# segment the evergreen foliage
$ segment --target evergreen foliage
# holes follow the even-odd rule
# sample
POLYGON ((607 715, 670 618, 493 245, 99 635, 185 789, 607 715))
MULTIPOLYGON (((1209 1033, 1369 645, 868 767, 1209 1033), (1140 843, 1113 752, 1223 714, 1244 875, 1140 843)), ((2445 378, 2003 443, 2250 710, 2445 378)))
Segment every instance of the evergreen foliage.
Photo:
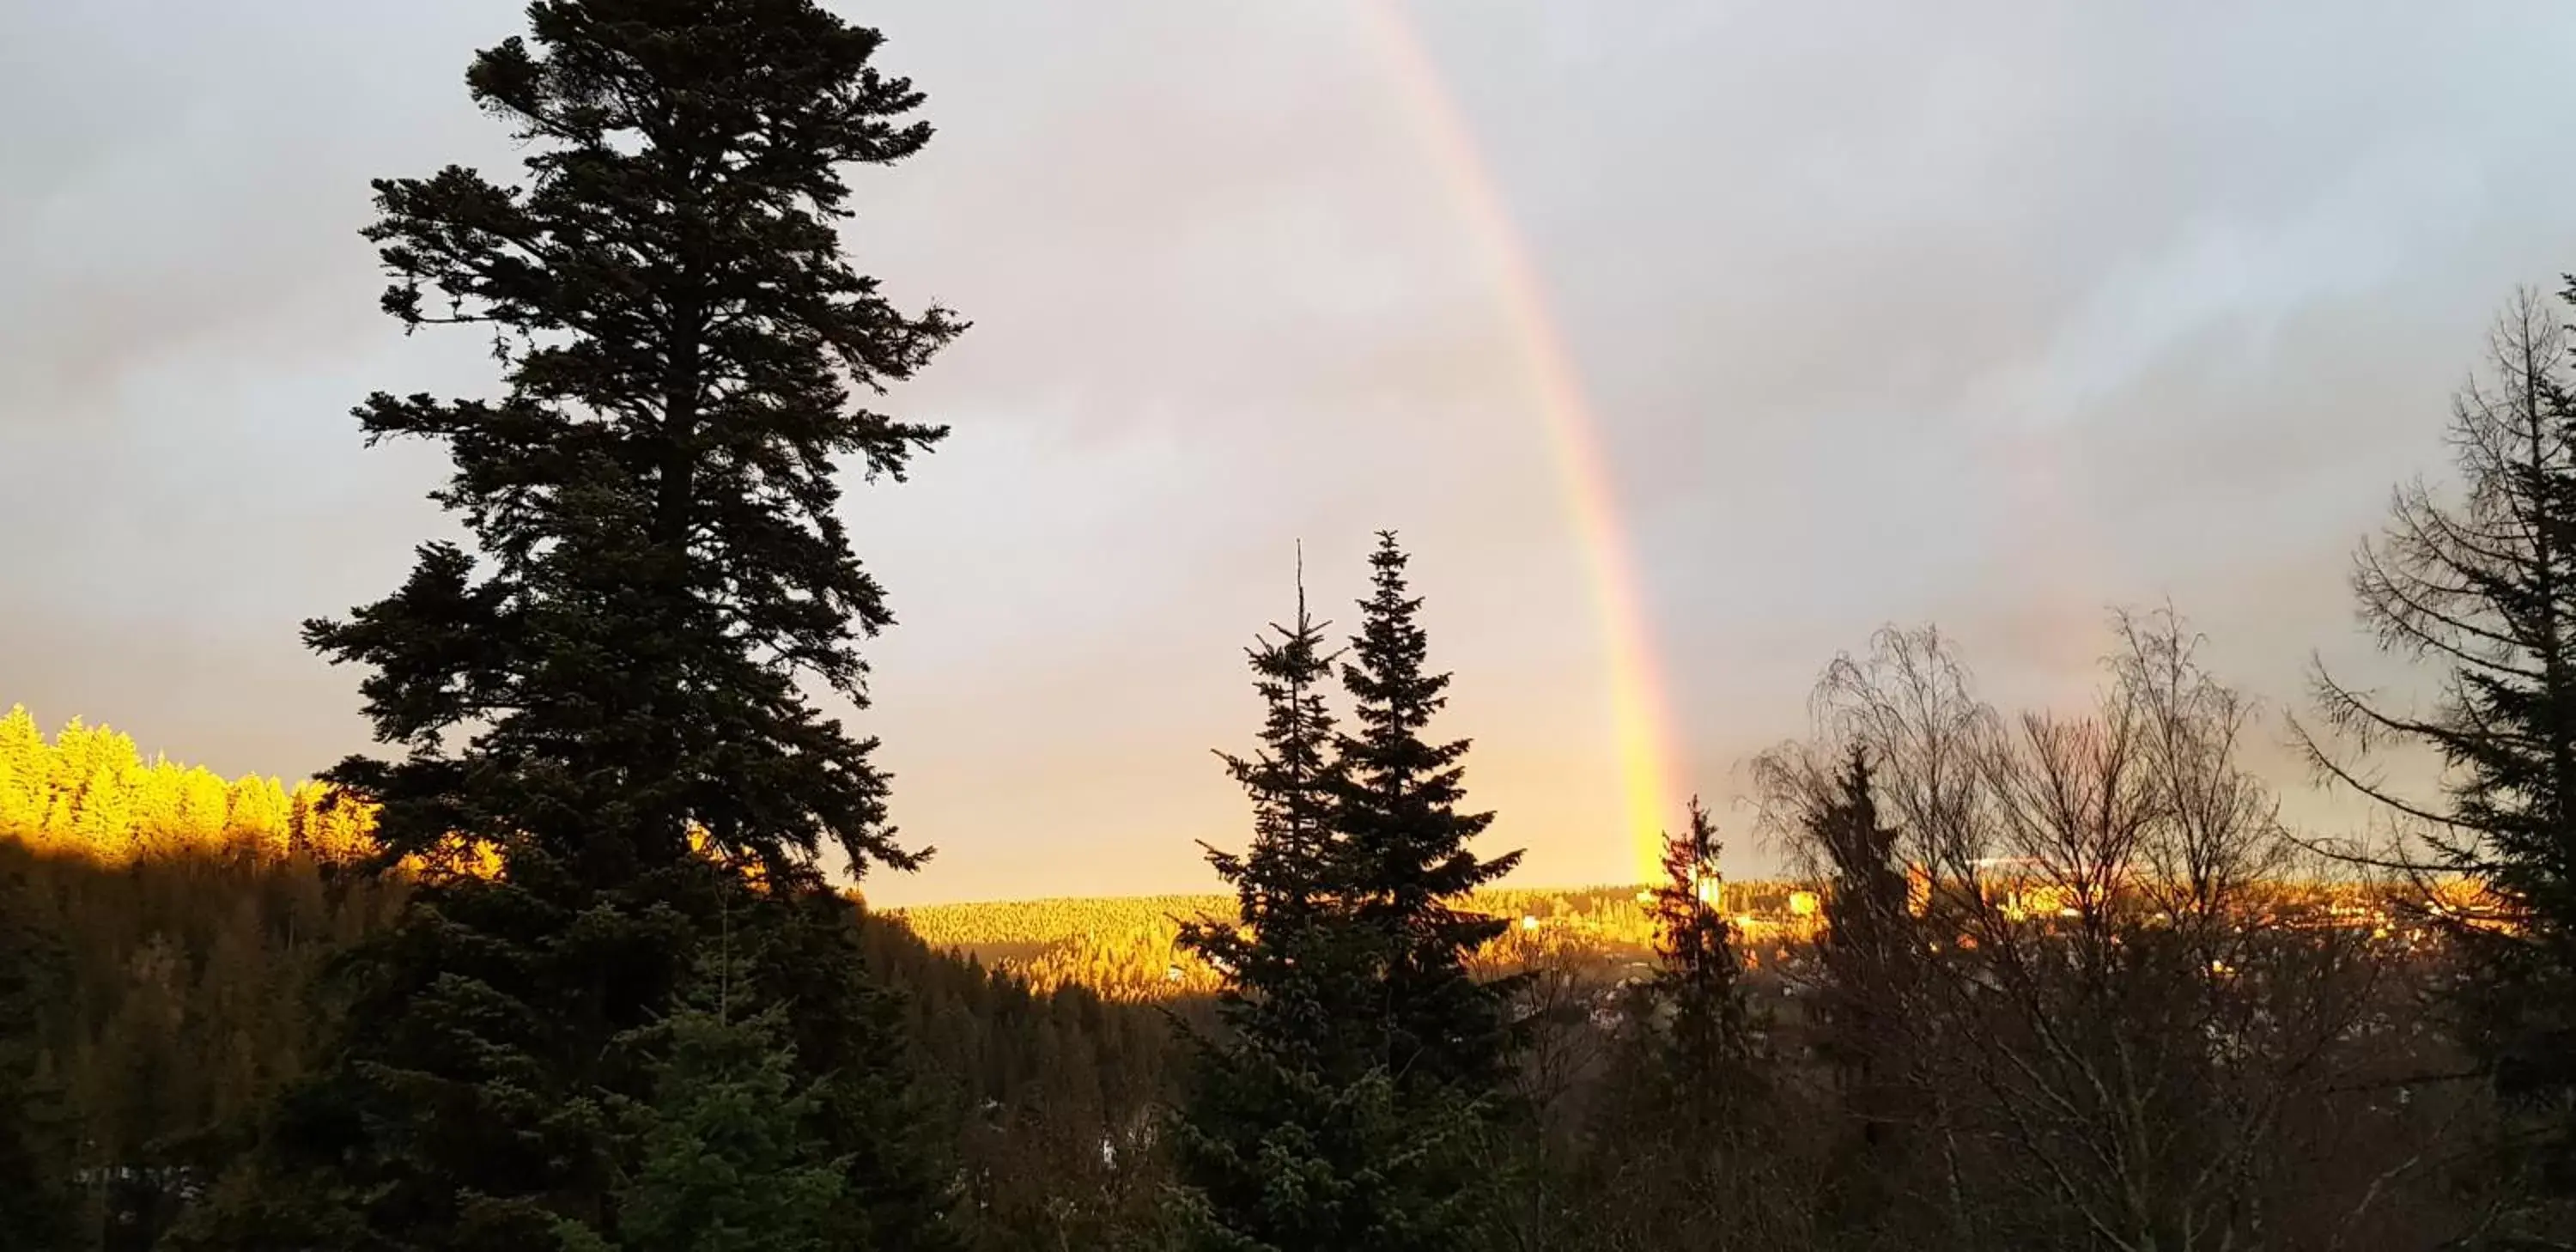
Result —
POLYGON ((1897 832, 1881 822, 1873 793, 1873 776, 1865 748, 1853 745, 1823 804, 1807 817, 1806 846, 1821 852, 1828 875, 1818 1008, 1822 1023, 1820 1050, 1835 1067, 1864 1144, 1874 1145, 1887 1138, 1899 1116, 1893 1104, 1898 1069, 1902 1064, 1902 999, 1913 930, 1907 910, 1907 883, 1897 850, 1897 832))
POLYGON ((1183 1246, 1210 1252, 1439 1252, 1482 1247, 1492 1220, 1492 1180, 1479 1168, 1488 1127, 1476 1106, 1459 1100, 1407 1097, 1386 1069, 1372 1066, 1351 1077, 1336 1076, 1265 1040, 1252 1038, 1198 1052, 1178 1137, 1181 1191, 1178 1216, 1183 1246))
POLYGON ((1357 704, 1358 734, 1338 734, 1322 690, 1334 669, 1300 588, 1297 617, 1249 654, 1267 711, 1259 754, 1225 759, 1256 812, 1252 846, 1241 856, 1210 849, 1211 863, 1236 890, 1240 926, 1194 924, 1183 939, 1228 977, 1218 1005, 1226 1036, 1199 1039, 1175 1138, 1182 1226, 1191 1247, 1285 1252, 1468 1248, 1493 1221, 1490 1135, 1508 1051, 1501 994, 1467 973, 1465 955, 1504 930, 1502 921, 1457 910, 1462 894, 1507 870, 1513 858, 1478 862, 1463 846, 1491 817, 1456 814, 1464 742, 1433 746, 1420 739, 1448 678, 1423 672, 1427 649, 1391 535, 1381 537, 1376 596, 1363 603, 1363 626, 1341 675, 1357 704))
POLYGON ((1260 749, 1250 757, 1219 754, 1254 807, 1254 837, 1242 855, 1208 847, 1209 862, 1236 893, 1238 923, 1191 922, 1180 939, 1226 977, 1217 1002, 1224 1038, 1196 1037, 1182 1115, 1173 1124, 1176 1165, 1184 1187, 1183 1226, 1193 1246, 1217 1249, 1360 1247, 1388 1200, 1372 1182, 1383 1177, 1392 1100, 1374 1053, 1352 1029, 1366 1003, 1369 951, 1351 922, 1345 885, 1346 851, 1334 824, 1341 769, 1333 754, 1334 720, 1324 700, 1332 664, 1320 624, 1306 608, 1301 578, 1296 617, 1248 652, 1265 713, 1260 749))
POLYGON ((1742 984, 1743 960, 1723 904, 1725 893, 1714 823, 1694 797, 1684 831, 1666 834, 1661 859, 1664 877, 1648 894, 1647 908, 1657 922, 1657 967, 1619 995, 1619 1017, 1578 1177, 1576 1207, 1598 1229, 1578 1236, 1605 1246, 1690 1250, 1802 1246, 1805 1182, 1783 1169, 1785 1130, 1762 1077, 1767 1061, 1742 984))
POLYGON ((1444 703, 1450 675, 1427 670, 1428 641, 1405 577, 1406 557, 1392 532, 1381 532, 1372 558, 1372 595, 1361 602, 1362 620, 1340 674, 1353 703, 1356 732, 1338 736, 1341 800, 1336 819, 1351 862, 1352 905, 1381 947, 1383 1056, 1388 1069, 1408 1082, 1448 1083, 1470 1092, 1493 1091, 1503 1080, 1511 1049, 1507 982, 1477 980, 1466 968, 1467 955, 1506 931, 1509 920, 1457 907, 1470 892, 1511 872, 1521 853, 1479 859, 1467 844, 1491 823, 1492 813, 1460 813, 1467 740, 1432 742, 1423 736, 1444 703))
POLYGON ((1373 1058, 1351 1040, 1350 1023, 1366 1002, 1355 998, 1366 977, 1365 954, 1347 923, 1347 847, 1335 825, 1343 768, 1333 754, 1335 721, 1324 700, 1333 657, 1324 650, 1323 627, 1308 613, 1301 585, 1293 627, 1271 627, 1276 639, 1263 639, 1247 654, 1266 708, 1261 747, 1251 758, 1219 754, 1254 806, 1254 838, 1241 856, 1208 846, 1208 861, 1236 893, 1239 925, 1194 921, 1184 926, 1180 942, 1226 976, 1219 998, 1222 1014, 1234 1030, 1343 1073, 1373 1058))
POLYGON ((609 885, 680 855, 693 828, 722 848, 784 870, 835 846, 854 868, 914 863, 883 824, 883 782, 862 742, 816 714, 796 684, 811 677, 853 702, 866 696, 854 639, 891 623, 881 589, 854 557, 835 508, 838 459, 895 477, 944 433, 853 406, 850 392, 907 378, 960 328, 945 311, 903 315, 838 254, 846 165, 899 162, 928 141, 927 124, 901 121, 921 97, 868 65, 880 39, 803 0, 542 0, 529 8, 533 42, 515 37, 478 55, 466 79, 475 100, 529 144, 526 187, 500 187, 463 168, 376 183, 379 220, 368 229, 393 277, 384 308, 407 325, 488 324, 509 388, 500 401, 375 394, 356 413, 370 439, 417 437, 444 444, 456 470, 436 499, 462 517, 481 554, 434 542, 398 593, 306 632, 323 654, 373 670, 362 686, 380 740, 407 749, 400 759, 346 761, 333 778, 386 804, 379 831, 391 854, 425 852, 455 835, 544 845, 581 879, 609 885))
POLYGON ((326 784, 307 781, 290 787, 273 777, 247 775, 227 780, 202 767, 185 766, 158 755, 146 761, 130 737, 106 726, 91 726, 75 717, 48 740, 24 706, 14 706, 0 718, 0 834, 39 848, 117 864, 137 857, 197 851, 229 851, 274 858, 300 854, 330 859, 353 858, 368 848, 372 813, 363 805, 340 801, 326 784))
MULTIPOLYGON (((2503 1096, 2526 1112, 2519 1154, 2553 1200, 2522 1216, 2535 1238, 2576 1239, 2576 392, 2570 389, 2567 330, 2545 298, 2527 290, 2498 318, 2484 370, 2457 395, 2450 425, 2460 492, 2447 498, 2420 481, 2396 492, 2386 533, 2359 549, 2351 581, 2361 615, 2384 649, 2437 667, 2442 681, 2430 708, 2402 708, 2318 669, 2316 687, 2326 722, 2367 749, 2389 742, 2430 749, 2447 769, 2445 801, 2427 802, 2397 792, 2309 737, 2310 757, 2322 770, 2385 804, 2427 833, 2435 869, 2468 876, 2487 890, 2480 906, 2448 911, 2472 960, 2462 1023, 2503 1096)), ((2560 299, 2576 305, 2576 278, 2560 299)))
POLYGON ((1681 1092, 1695 1104, 1706 1100, 1713 1110, 1731 1085, 1746 1080, 1753 1055, 1751 1028, 1737 983, 1742 970, 1730 923, 1721 908, 1724 889, 1713 822, 1696 796, 1689 801, 1686 830, 1665 837, 1661 863, 1666 878, 1656 886, 1651 909, 1657 920, 1659 964, 1646 989, 1658 1015, 1668 1015, 1670 1067, 1681 1092))
POLYGON ((850 393, 907 378, 960 328, 944 310, 902 314, 839 255, 847 165, 898 162, 928 141, 912 87, 869 66, 880 39, 805 0, 537 0, 528 33, 478 54, 466 77, 471 96, 526 144, 526 184, 505 188, 466 168, 376 183, 378 219, 367 231, 393 279, 383 308, 406 325, 487 325, 508 387, 499 400, 373 395, 356 413, 370 440, 413 436, 443 443, 455 470, 435 498, 463 520, 474 546, 431 543, 393 596, 305 630, 317 651, 369 669, 361 687, 377 737, 400 755, 345 760, 327 778, 379 809, 378 860, 425 864, 401 924, 355 951, 335 980, 351 1011, 334 1059, 287 1096, 271 1129, 262 1180, 239 1184, 209 1229, 255 1240, 511 1252, 621 1236, 618 1176, 634 1145, 612 1110, 650 1099, 656 1059, 623 1042, 673 1007, 709 930, 736 906, 773 932, 778 956, 755 980, 788 1024, 801 1072, 819 1079, 817 1139, 848 1172, 832 1234, 930 1248, 946 1242, 945 1196, 910 1157, 913 1126, 895 1116, 891 1015, 861 983, 845 908, 821 889, 821 856, 908 868, 922 855, 895 843, 871 746, 817 713, 800 685, 809 680, 863 705, 865 669, 854 643, 892 620, 835 512, 839 460, 895 477, 944 433, 858 407, 850 393), (460 872, 459 850, 486 850, 498 872, 460 872))
MULTIPOLYGON (((29 1015, 4 1019, 26 1068, 0 1072, 35 1080, 33 1108, 47 1178, 91 1180, 76 1193, 73 1248, 255 1247, 277 1230, 245 1225, 244 1176, 216 1179, 248 1145, 239 1133, 276 1094, 309 1074, 313 1046, 342 1036, 321 1000, 302 994, 327 955, 387 931, 399 915, 408 875, 365 877, 311 857, 248 858, 220 849, 179 849, 109 864, 0 838, 0 880, 22 876, 28 888, 0 908, 40 959, 0 966, 0 980, 30 974, 29 1015), (182 1215, 193 1229, 184 1244, 164 1234, 182 1215)), ((883 1024, 864 1038, 889 1055, 827 1068, 803 1055, 792 1019, 772 1029, 799 1052, 790 1068, 816 1106, 803 1133, 827 1142, 855 1120, 876 1140, 891 1127, 907 1156, 926 1143, 954 1151, 955 1174, 913 1169, 904 1185, 938 1192, 962 1180, 961 1231, 979 1252, 1105 1245, 1146 1224, 1165 1175, 1151 1111, 1171 1100, 1169 1027, 1159 1010, 1108 1003, 1077 987, 1035 995, 1022 983, 930 948, 897 923, 835 904, 817 905, 804 942, 863 949, 863 967, 901 992, 889 995, 842 969, 852 1008, 883 1024)), ((796 958, 737 900, 733 933, 743 993, 767 965, 818 975, 819 953, 796 958)), ((875 1198, 881 1215, 896 1219, 918 1206, 896 1187, 875 1198)), ((628 1039, 659 1077, 658 1035, 628 1039)), ((738 1003, 775 1008, 776 990, 752 984, 738 1003)), ((632 1175, 639 1141, 627 1134, 617 1166, 632 1175)), ((259 1188, 267 1209, 291 1197, 259 1188)), ((352 1246, 317 1234, 307 1246, 352 1246)))
MULTIPOLYGON (((783 1016, 775 1006, 743 1016, 734 1010, 735 982, 744 972, 728 950, 719 949, 684 1008, 631 1041, 657 1056, 649 1101, 617 1110, 635 1139, 639 1159, 615 1186, 621 1248, 631 1252, 798 1252, 824 1246, 844 1197, 847 1163, 833 1160, 811 1125, 826 1104, 822 1092, 798 1075, 783 1016)), ((574 1248, 609 1248, 586 1227, 568 1224, 566 1242, 574 1248)))

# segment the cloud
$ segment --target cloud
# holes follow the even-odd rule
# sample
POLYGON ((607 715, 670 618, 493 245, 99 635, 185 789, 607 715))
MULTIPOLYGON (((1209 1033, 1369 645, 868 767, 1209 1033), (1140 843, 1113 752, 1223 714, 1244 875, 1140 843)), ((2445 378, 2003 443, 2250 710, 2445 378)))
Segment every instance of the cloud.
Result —
MULTIPOLYGON (((2004 691, 2053 692, 2085 678, 2105 602, 2174 598, 2264 695, 2290 702, 2307 648, 2350 641, 2338 571, 2395 476, 2439 465, 2442 404, 2512 284, 2548 280, 2576 255, 2576 169, 2551 159, 2576 19, 2547 5, 1919 6, 1417 0, 1404 6, 1475 133, 1584 375, 1655 615, 1692 785, 1722 802, 1741 754, 1800 728, 1814 670, 1886 620, 1942 619, 2004 691)), ((943 857, 887 899, 1203 884, 1192 839, 1238 837, 1243 814, 1205 749, 1245 743, 1256 720, 1239 648, 1288 607, 1291 545, 1303 538, 1315 597, 1347 620, 1368 529, 1396 524, 1416 547, 1440 657, 1460 671, 1452 727, 1479 740, 1470 782, 1540 881, 1623 872, 1599 630, 1546 438, 1487 268, 1356 4, 1243 7, 1170 0, 1003 6, 904 0, 861 12, 890 35, 883 61, 927 90, 938 139, 912 163, 857 175, 851 252, 900 302, 952 304, 976 327, 886 407, 958 430, 907 484, 855 491, 849 514, 904 623, 872 650, 899 820, 943 857)), ((0 109, 46 121, 0 154, 0 528, 35 541, 0 545, 0 698, 121 721, 150 747, 236 769, 309 770, 361 744, 352 681, 300 653, 293 625, 392 586, 410 542, 445 525, 417 498, 439 470, 427 449, 362 452, 345 408, 367 390, 490 386, 471 335, 404 338, 375 312, 365 180, 463 161, 506 173, 513 150, 461 93, 465 57, 517 25, 511 0, 405 8, 271 0, 207 9, 105 0, 0 11, 0 109)))

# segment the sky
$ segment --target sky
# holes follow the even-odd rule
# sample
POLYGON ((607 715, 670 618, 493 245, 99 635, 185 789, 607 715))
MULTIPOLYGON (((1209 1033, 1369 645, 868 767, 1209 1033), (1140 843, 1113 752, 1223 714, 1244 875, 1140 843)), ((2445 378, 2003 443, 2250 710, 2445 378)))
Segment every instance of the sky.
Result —
MULTIPOLYGON (((1630 572, 1674 794, 1704 794, 1745 868, 1764 863, 1740 794, 1746 756, 1806 729, 1806 694, 1820 668, 1885 623, 1940 623, 2001 702, 2065 702, 2093 682, 2108 605, 2173 603, 2207 636, 2211 663, 2267 705, 2257 749, 2295 812, 2328 812, 2279 746, 2312 653, 2374 673, 2341 580, 2397 481, 2443 469, 2442 423, 2492 316, 2520 283, 2555 290, 2576 262, 2576 167, 2561 137, 2576 104, 2576 9, 2545 3, 1748 4, 1697 0, 1304 0, 1281 2, 909 0, 837 7, 889 36, 879 64, 924 88, 937 139, 911 162, 857 173, 848 251, 902 303, 950 305, 975 327, 881 407, 955 432, 909 481, 854 490, 847 515, 901 622, 871 647, 874 701, 852 724, 882 737, 904 838, 939 849, 924 871, 866 882, 882 902, 1208 889, 1197 841, 1240 844, 1247 814, 1210 750, 1248 747, 1258 716, 1241 649, 1293 606, 1299 545, 1312 598, 1347 629, 1373 530, 1394 527, 1411 550, 1436 662, 1457 673, 1442 731, 1472 738, 1470 798, 1500 814, 1485 844, 1529 850, 1517 882, 1574 885, 1630 875, 1600 567, 1630 572), (1533 354, 1569 368, 1613 543, 1590 544, 1533 354), (1442 111, 1472 146, 1443 150, 1442 111)), ((440 471, 432 448, 363 448, 348 408, 370 390, 488 391, 493 368, 472 333, 404 335, 377 311, 366 180, 462 163, 509 175, 515 150, 462 93, 464 62, 519 26, 508 0, 402 5, 344 0, 0 0, 0 311, 0 704, 117 725, 150 750, 226 771, 302 776, 368 744, 351 673, 304 652, 296 625, 388 592, 417 542, 453 530, 422 497, 440 471)))

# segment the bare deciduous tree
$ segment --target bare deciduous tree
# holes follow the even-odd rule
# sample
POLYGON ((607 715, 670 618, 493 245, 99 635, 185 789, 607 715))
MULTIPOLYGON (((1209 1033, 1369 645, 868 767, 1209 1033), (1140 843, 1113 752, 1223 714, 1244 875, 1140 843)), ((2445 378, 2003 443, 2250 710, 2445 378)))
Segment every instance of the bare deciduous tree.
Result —
MULTIPOLYGON (((2134 1252, 2325 1245, 2323 1234, 2284 1226, 2312 1183, 2298 1166, 2321 1146, 2307 1128, 2349 1070, 2374 987, 2366 934, 2317 923, 2283 887, 2301 850, 2277 821, 2274 799, 2238 758, 2252 708, 2199 664, 2196 639, 2171 611, 2119 616, 2104 688, 2090 711, 2002 716, 1976 697, 1967 669, 1935 631, 1883 632, 1867 659, 1836 661, 1819 686, 1817 741, 1772 752, 1757 765, 1771 829, 1832 882, 1858 869, 1832 835, 1835 804, 1849 810, 1847 760, 1866 759, 1869 796, 1911 885, 1904 976, 1870 982, 1868 1016, 1907 1091, 1866 1115, 1905 1117, 1905 1150, 1882 1164, 1902 1180, 1889 1220, 1940 1223, 1958 1245, 2088 1247, 2134 1252)), ((1855 978, 1857 966, 1829 957, 1827 983, 1855 978)))

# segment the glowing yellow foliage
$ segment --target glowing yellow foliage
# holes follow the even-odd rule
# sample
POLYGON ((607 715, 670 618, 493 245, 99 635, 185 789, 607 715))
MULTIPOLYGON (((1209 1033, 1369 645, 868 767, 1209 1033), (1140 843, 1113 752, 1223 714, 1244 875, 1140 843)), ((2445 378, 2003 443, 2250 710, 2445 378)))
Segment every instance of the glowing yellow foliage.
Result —
MULTIPOLYGON (((934 947, 962 952, 1009 971, 1042 990, 1078 983, 1112 1000, 1150 1001, 1212 991, 1220 985, 1218 973, 1176 945, 1180 922, 1198 919, 1232 921, 1236 901, 1229 895, 1208 894, 990 902, 921 906, 890 911, 934 947)), ((1514 922, 1504 935, 1476 954, 1475 965, 1490 972, 1518 968, 1535 962, 1596 964, 1619 968, 1652 959, 1653 921, 1631 886, 1561 889, 1500 888, 1474 893, 1467 907, 1514 922)), ((1727 883, 1729 898, 1758 914, 1753 927, 1767 934, 1784 928, 1769 917, 1790 907, 1787 887, 1780 883, 1727 883)))
MULTIPOLYGON (((179 765, 159 756, 145 763, 129 736, 73 719, 49 743, 22 705, 0 717, 0 836, 114 865, 145 857, 225 850, 274 860, 301 854, 329 862, 350 862, 374 853, 377 806, 310 779, 289 787, 276 778, 248 775, 228 782, 204 768, 179 765)), ((453 836, 429 854, 403 858, 402 869, 415 874, 499 875, 503 865, 500 849, 488 841, 453 836)), ((692 835, 691 847, 704 855, 711 851, 702 835, 692 835)), ((745 872, 756 883, 760 877, 756 867, 745 872)))
POLYGON ((330 804, 325 786, 307 781, 289 791, 278 779, 249 775, 228 781, 200 767, 183 766, 158 756, 145 762, 130 736, 73 719, 48 742, 24 707, 12 707, 0 721, 0 834, 49 851, 74 854, 114 865, 139 857, 224 849, 278 858, 299 851, 325 859, 346 859, 371 847, 372 810, 352 803, 330 804))

